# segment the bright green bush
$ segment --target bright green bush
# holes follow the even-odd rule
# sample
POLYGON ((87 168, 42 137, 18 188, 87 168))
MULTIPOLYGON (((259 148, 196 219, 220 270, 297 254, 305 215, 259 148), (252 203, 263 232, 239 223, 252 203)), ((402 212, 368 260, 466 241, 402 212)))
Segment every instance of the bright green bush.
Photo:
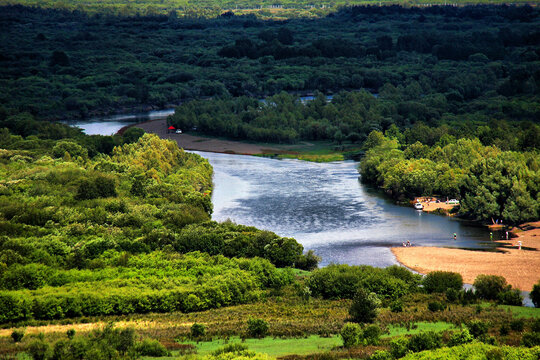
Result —
POLYGON ((508 359, 531 360, 536 360, 540 354, 540 347, 529 349, 521 347, 503 346, 495 346, 477 342, 461 345, 449 348, 444 348, 406 355, 402 360, 433 360, 466 359, 490 360, 497 359, 508 359))
POLYGON ((409 342, 408 338, 404 337, 397 337, 399 338, 392 339, 390 342, 390 352, 393 357, 397 359, 402 357, 409 353, 409 342))
POLYGON ((343 342, 343 347, 349 348, 359 344, 361 340, 363 332, 359 324, 353 323, 346 323, 342 328, 340 332, 340 336, 343 342))
POLYGON ((370 324, 372 325, 367 325, 363 330, 361 338, 364 345, 378 345, 382 331, 379 326, 375 324, 370 324))
POLYGON ((464 329, 459 331, 453 332, 447 345, 450 346, 456 346, 472 342, 474 338, 467 329, 464 329))
POLYGON ((461 275, 453 272, 439 271, 427 273, 422 282, 426 291, 429 293, 445 293, 449 288, 454 289, 458 291, 462 288, 463 284, 463 280, 461 275))

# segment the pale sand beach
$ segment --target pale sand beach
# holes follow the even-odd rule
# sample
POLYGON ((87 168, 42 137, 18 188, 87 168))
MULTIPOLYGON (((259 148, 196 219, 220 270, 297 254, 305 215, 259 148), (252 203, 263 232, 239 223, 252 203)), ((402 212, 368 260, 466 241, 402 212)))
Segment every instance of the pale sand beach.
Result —
POLYGON ((431 247, 394 247, 392 251, 400 263, 420 273, 424 274, 434 271, 448 271, 457 272, 461 274, 465 283, 473 283, 476 277, 481 274, 499 275, 505 277, 508 283, 517 288, 527 291, 532 290, 533 285, 540 280, 540 221, 529 224, 531 229, 524 231, 516 230, 512 232, 515 237, 505 240, 497 241, 502 245, 512 245, 512 248, 500 248, 501 252, 493 252, 431 247), (517 249, 518 241, 522 242, 522 250, 517 249))

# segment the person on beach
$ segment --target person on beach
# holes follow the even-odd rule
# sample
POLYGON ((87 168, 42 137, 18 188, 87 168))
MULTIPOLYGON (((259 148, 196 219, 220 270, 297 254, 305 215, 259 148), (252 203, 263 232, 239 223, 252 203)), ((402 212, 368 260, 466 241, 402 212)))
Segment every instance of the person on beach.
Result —
POLYGON ((507 230, 506 232, 506 240, 510 239, 509 238, 509 234, 507 230))
POLYGON ((458 239, 457 238, 457 234, 455 232, 453 235, 454 240, 458 239))
POLYGON ((409 240, 408 239, 407 242, 407 246, 409 246, 410 248, 411 244, 409 240))
POLYGON ((493 241, 493 234, 494 233, 490 232, 490 241, 493 241))

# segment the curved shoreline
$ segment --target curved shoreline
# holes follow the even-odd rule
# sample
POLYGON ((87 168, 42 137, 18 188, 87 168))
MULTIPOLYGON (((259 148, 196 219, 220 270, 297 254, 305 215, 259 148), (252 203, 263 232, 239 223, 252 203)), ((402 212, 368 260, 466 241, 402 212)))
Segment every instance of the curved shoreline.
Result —
POLYGON ((394 247, 390 249, 399 263, 420 273, 424 274, 434 271, 450 271, 460 273, 465 283, 474 283, 475 278, 481 274, 497 275, 505 277, 510 285, 521 290, 530 291, 540 278, 540 221, 528 224, 533 228, 523 231, 513 231, 514 237, 508 240, 497 241, 501 246, 497 249, 501 252, 478 251, 450 248, 424 247, 394 247), (522 242, 522 250, 517 249, 518 241, 522 242))

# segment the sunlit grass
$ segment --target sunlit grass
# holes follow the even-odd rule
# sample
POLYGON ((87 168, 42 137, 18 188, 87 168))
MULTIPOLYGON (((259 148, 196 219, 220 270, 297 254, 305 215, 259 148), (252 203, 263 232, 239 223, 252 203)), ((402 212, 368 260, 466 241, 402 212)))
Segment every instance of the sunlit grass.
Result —
POLYGON ((249 350, 266 354, 273 357, 290 355, 294 354, 298 355, 302 355, 327 351, 334 347, 343 345, 341 339, 338 335, 327 337, 323 337, 316 335, 303 338, 279 338, 267 337, 260 339, 246 339, 243 341, 238 337, 232 337, 228 340, 222 339, 206 342, 184 342, 197 346, 197 355, 206 355, 222 347, 227 344, 234 343, 242 343, 248 346, 249 350))
POLYGON ((418 322, 413 324, 409 330, 403 326, 389 325, 389 334, 385 334, 381 337, 391 337, 403 335, 410 335, 425 331, 430 331, 439 332, 457 328, 454 324, 438 321, 440 322, 418 322))

